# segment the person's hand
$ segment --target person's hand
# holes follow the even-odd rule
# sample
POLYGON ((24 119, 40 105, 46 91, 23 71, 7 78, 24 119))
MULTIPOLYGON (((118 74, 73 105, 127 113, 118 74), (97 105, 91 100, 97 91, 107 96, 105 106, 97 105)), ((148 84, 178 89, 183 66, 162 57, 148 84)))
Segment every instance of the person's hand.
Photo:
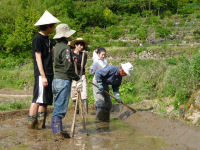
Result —
POLYGON ((42 85, 45 87, 49 86, 48 85, 48 81, 46 77, 42 77, 42 85))
POLYGON ((115 96, 118 103, 122 103, 122 101, 119 94, 116 94, 115 96))
POLYGON ((73 58, 74 62, 78 63, 77 62, 77 57, 75 55, 73 58))
POLYGON ((99 84, 98 82, 99 89, 98 87, 98 92, 99 94, 103 92, 103 83, 101 81, 99 84))
POLYGON ((78 81, 76 87, 77 91, 82 91, 82 81, 78 81))

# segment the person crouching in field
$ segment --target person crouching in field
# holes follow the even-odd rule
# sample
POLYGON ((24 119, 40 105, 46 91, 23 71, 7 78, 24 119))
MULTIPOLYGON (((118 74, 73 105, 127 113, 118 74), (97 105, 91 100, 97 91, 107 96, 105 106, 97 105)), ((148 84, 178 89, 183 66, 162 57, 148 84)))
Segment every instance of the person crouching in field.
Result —
POLYGON ((67 24, 59 24, 56 28, 56 36, 55 34, 54 38, 56 41, 55 49, 54 54, 54 65, 55 73, 53 81, 53 85, 54 103, 54 109, 52 115, 52 130, 54 135, 58 135, 62 137, 69 137, 69 135, 65 132, 63 130, 62 124, 62 120, 65 116, 67 111, 69 100, 71 90, 71 86, 72 80, 76 80, 77 81, 81 78, 75 73, 74 62, 72 57, 72 53, 70 48, 67 44, 70 37, 76 32, 75 30, 71 30, 67 24))
POLYGON ((130 76, 130 72, 134 69, 133 68, 132 64, 128 62, 129 63, 121 64, 121 67, 119 67, 111 65, 107 66, 104 68, 98 69, 95 74, 95 78, 92 82, 100 87, 98 88, 95 86, 93 86, 93 93, 95 98, 96 114, 96 121, 99 122, 109 122, 110 118, 110 111, 112 106, 112 102, 111 101, 110 96, 103 92, 105 89, 108 93, 109 91, 109 85, 113 85, 112 86, 114 94, 117 99, 117 100, 120 104, 121 102, 119 91, 119 88, 121 84, 122 80, 122 77, 127 75, 130 76))
MULTIPOLYGON (((73 47, 74 47, 73 54, 73 58, 76 58, 77 64, 77 71, 79 76, 80 76, 82 83, 81 99, 86 112, 87 114, 88 112, 88 103, 87 86, 85 74, 85 66, 87 62, 87 53, 83 50, 90 44, 85 40, 81 39, 83 38, 78 38, 75 40, 71 41, 70 45, 73 47)), ((73 102, 74 108, 75 109, 76 100, 78 96, 77 89, 76 90, 77 84, 76 80, 75 82, 74 80, 72 83, 71 96, 71 98, 73 102)), ((77 109, 77 113, 79 113, 79 109, 77 109)))
POLYGON ((48 36, 51 32, 52 33, 55 27, 55 23, 61 22, 46 10, 44 13, 35 25, 35 26, 39 26, 40 31, 34 36, 32 44, 33 48, 34 71, 34 76, 35 80, 33 94, 33 98, 32 103, 29 110, 28 123, 28 128, 33 129, 38 129, 45 128, 45 124, 47 112, 47 105, 52 105, 53 99, 52 91, 53 69, 53 63, 52 58, 53 50, 52 45, 48 36))

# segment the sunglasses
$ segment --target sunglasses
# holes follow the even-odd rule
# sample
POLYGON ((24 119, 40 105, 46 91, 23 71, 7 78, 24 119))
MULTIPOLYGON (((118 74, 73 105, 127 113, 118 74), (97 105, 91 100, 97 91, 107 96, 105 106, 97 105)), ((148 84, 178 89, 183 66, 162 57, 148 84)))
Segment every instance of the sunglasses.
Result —
POLYGON ((82 42, 78 42, 74 45, 79 45, 83 46, 86 45, 82 42))

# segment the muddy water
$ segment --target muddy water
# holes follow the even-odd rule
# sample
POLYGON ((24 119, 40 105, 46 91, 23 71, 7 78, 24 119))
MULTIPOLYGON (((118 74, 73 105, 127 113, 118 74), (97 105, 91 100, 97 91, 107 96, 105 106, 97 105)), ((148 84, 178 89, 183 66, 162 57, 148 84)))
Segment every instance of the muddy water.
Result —
MULTIPOLYGON (((26 126, 27 120, 25 116, 18 118, 10 119, 0 122, 0 149, 12 149, 19 150, 23 149, 52 150, 59 150, 63 149, 76 150, 111 150, 115 149, 120 150, 174 150, 187 150, 199 150, 198 143, 189 143, 185 145, 182 143, 175 143, 176 138, 170 137, 166 134, 170 132, 173 133, 170 128, 169 132, 166 127, 168 125, 173 126, 169 122, 156 117, 149 112, 138 112, 135 114, 128 114, 123 112, 111 114, 111 120, 109 124, 96 124, 94 112, 90 112, 90 115, 87 116, 87 124, 86 126, 87 130, 82 130, 82 126, 81 119, 80 115, 77 116, 77 119, 74 138, 67 139, 63 140, 56 140, 52 133, 50 125, 51 123, 51 115, 48 116, 47 124, 47 128, 42 130, 28 130, 26 126), (150 123, 152 121, 156 122, 162 121, 165 125, 166 132, 162 127, 156 126, 150 123), (99 129, 99 126, 104 127, 103 129, 99 129), (172 142, 167 138, 172 138, 172 142)), ((69 132, 70 130, 72 119, 72 111, 67 113, 67 115, 63 121, 64 128, 69 132)), ((186 138, 192 138, 192 135, 196 138, 198 137, 199 130, 189 128, 188 131, 190 131, 191 135, 187 135, 187 131, 184 132, 186 138)), ((179 127, 180 125, 175 122, 174 126, 179 127)), ((178 134, 174 132, 175 134, 171 136, 175 136, 178 134)))

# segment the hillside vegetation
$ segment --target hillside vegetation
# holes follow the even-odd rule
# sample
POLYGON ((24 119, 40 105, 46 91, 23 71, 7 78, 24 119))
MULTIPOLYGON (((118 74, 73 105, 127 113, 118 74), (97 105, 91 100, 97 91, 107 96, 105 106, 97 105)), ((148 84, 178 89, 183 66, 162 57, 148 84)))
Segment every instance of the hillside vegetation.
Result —
MULTIPOLYGON (((137 103, 143 100, 168 98, 173 99, 172 103, 175 109, 181 104, 186 105, 191 95, 196 88, 200 78, 200 56, 199 49, 200 31, 199 27, 200 21, 200 0, 103 0, 15 0, 1 0, 0 5, 0 70, 0 88, 27 89, 33 87, 33 69, 31 55, 31 44, 33 35, 39 30, 33 26, 46 9, 49 11, 63 22, 68 24, 73 29, 77 30, 77 33, 71 38, 82 37, 90 42, 89 55, 92 56, 92 51, 99 46, 105 47, 108 52, 108 61, 114 65, 119 65, 122 63, 129 61, 134 64, 134 70, 131 77, 125 77, 120 88, 120 92, 125 103, 137 103)), ((90 103, 94 103, 91 86, 89 86, 90 103)), ((87 64, 88 72, 92 62, 91 57, 87 64)), ((87 72, 87 79, 92 81, 92 76, 87 72)), ((51 37, 55 34, 54 32, 51 37)))

